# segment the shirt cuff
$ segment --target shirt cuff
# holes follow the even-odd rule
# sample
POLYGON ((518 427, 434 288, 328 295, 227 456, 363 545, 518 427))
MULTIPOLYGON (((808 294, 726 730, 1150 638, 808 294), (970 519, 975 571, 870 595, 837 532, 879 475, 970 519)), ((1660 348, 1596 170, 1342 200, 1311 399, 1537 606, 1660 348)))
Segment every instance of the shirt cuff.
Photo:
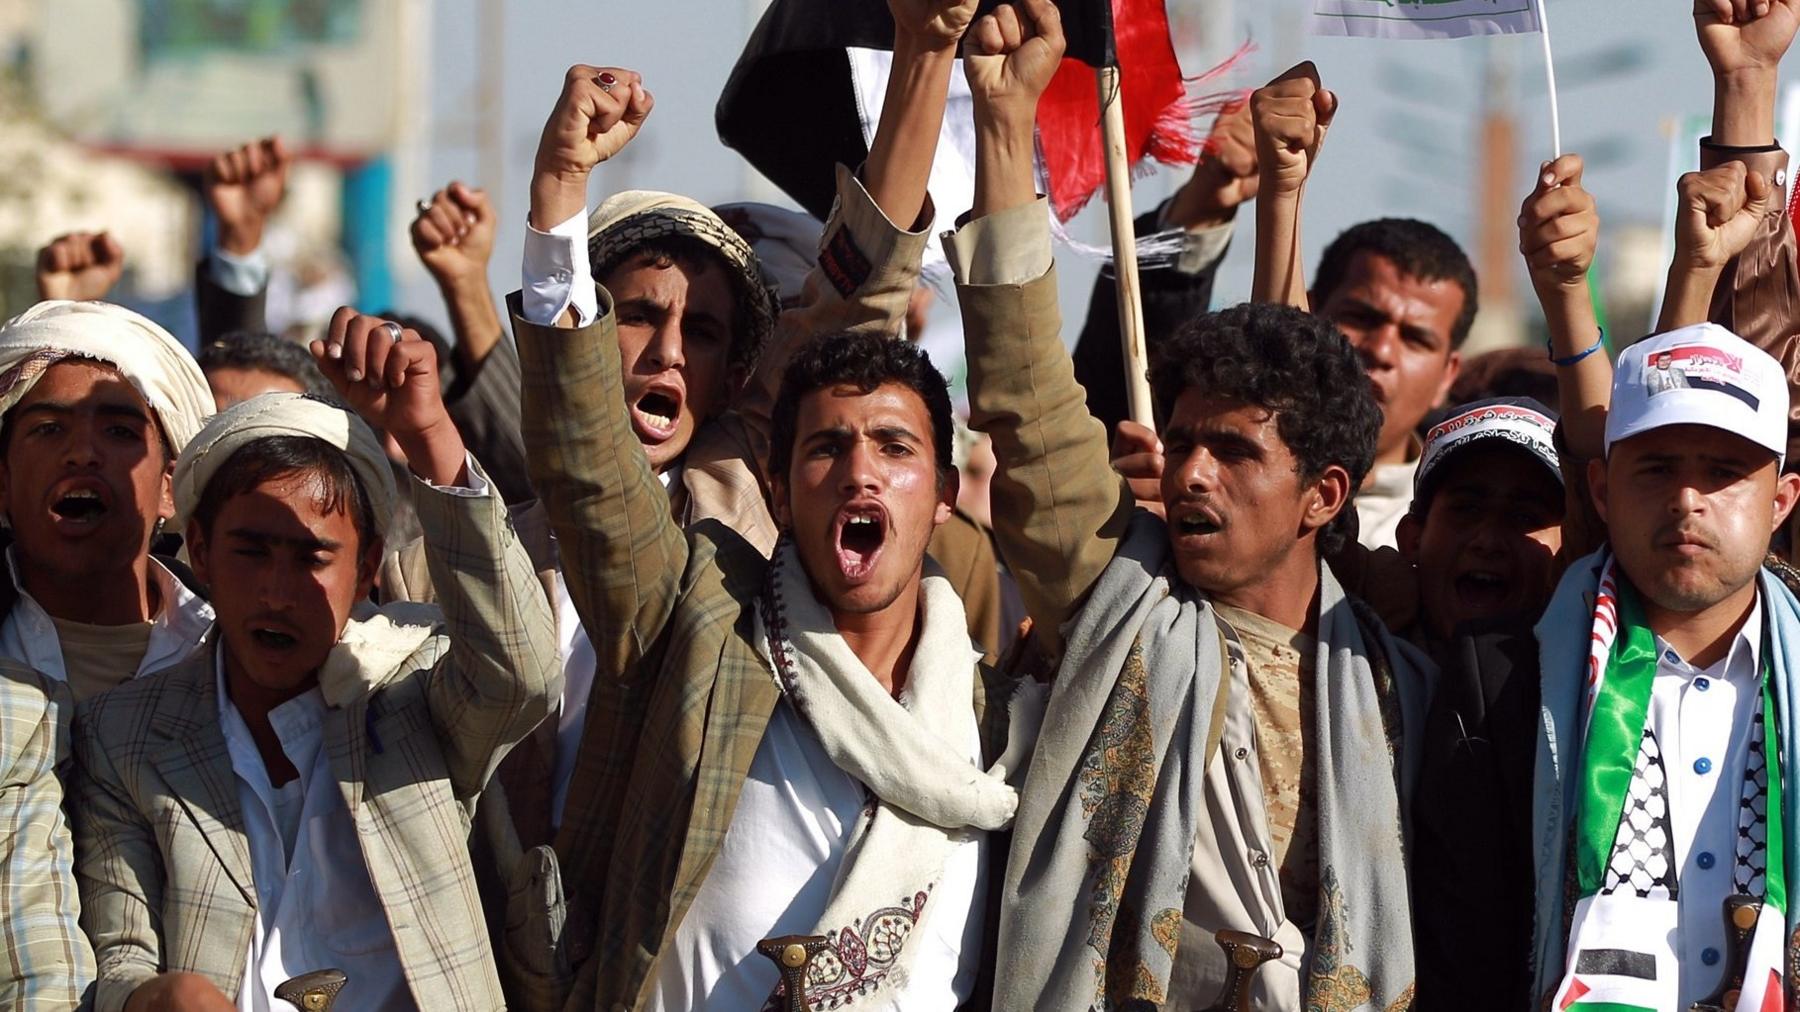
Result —
POLYGON ((247 254, 239 256, 221 248, 214 248, 206 258, 206 273, 212 282, 230 294, 245 298, 253 297, 267 288, 271 272, 270 264, 259 247, 247 254))
POLYGON ((1040 197, 1032 202, 984 216, 945 234, 942 242, 955 282, 965 285, 1021 285, 1043 276, 1053 265, 1047 198, 1040 197))
POLYGON ((482 498, 491 494, 491 487, 486 477, 481 471, 473 455, 465 450, 465 472, 467 476, 466 483, 459 485, 438 485, 414 473, 415 479, 434 491, 465 498, 482 498))
POLYGON ((576 327, 586 326, 598 318, 598 304, 588 256, 586 227, 588 212, 584 207, 580 212, 546 232, 527 224, 522 267, 522 314, 527 322, 541 326, 553 326, 565 310, 573 309, 576 327))

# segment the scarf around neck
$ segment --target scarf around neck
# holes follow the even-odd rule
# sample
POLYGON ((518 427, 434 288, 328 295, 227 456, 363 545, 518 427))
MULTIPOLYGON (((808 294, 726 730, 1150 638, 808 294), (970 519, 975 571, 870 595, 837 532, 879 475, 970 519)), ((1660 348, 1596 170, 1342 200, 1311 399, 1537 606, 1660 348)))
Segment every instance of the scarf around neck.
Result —
MULTIPOLYGON (((1205 819, 1206 734, 1224 665, 1214 611, 1203 595, 1176 578, 1163 521, 1140 512, 1068 630, 1067 641, 1020 804, 1002 897, 995 1007, 1073 1012, 1166 1002, 1200 820, 1205 819)), ((1414 978, 1402 803, 1416 780, 1418 751, 1389 738, 1383 707, 1397 700, 1399 735, 1421 729, 1431 664, 1373 624, 1373 643, 1328 567, 1321 567, 1315 682, 1321 896, 1303 983, 1307 1007, 1385 1009, 1410 1002, 1414 978), (1371 664, 1378 652, 1391 663, 1392 685, 1371 664)), ((1218 855, 1240 882, 1257 876, 1244 855, 1218 855)), ((1265 933, 1248 924, 1216 926, 1265 933)))
MULTIPOLYGON (((1573 869, 1576 900, 1554 1000, 1558 1009, 1652 1010, 1678 1007, 1681 986, 1679 883, 1666 773, 1657 731, 1650 718, 1652 688, 1659 669, 1658 649, 1637 593, 1609 555, 1599 565, 1581 701, 1581 750, 1574 761, 1573 869)), ((1746 771, 1725 771, 1720 784, 1736 786, 1740 844, 1733 855, 1733 890, 1751 904, 1738 927, 1748 934, 1742 990, 1726 998, 1725 1007, 1752 1011, 1783 1007, 1786 922, 1783 771, 1780 759, 1783 736, 1772 671, 1773 643, 1764 643, 1746 771)), ((1735 967, 1719 965, 1721 979, 1735 967)))
POLYGON ((890 696, 837 632, 829 610, 816 598, 791 541, 778 542, 755 617, 755 642, 783 695, 817 736, 833 763, 865 785, 874 796, 855 824, 829 900, 814 932, 829 939, 831 956, 816 959, 808 975, 807 1000, 813 1009, 872 1008, 903 993, 916 947, 909 944, 935 909, 927 903, 952 852, 977 834, 1010 826, 1019 801, 1001 766, 985 772, 967 758, 979 733, 972 703, 980 653, 969 640, 962 600, 930 562, 920 590, 921 627, 901 699, 890 696))

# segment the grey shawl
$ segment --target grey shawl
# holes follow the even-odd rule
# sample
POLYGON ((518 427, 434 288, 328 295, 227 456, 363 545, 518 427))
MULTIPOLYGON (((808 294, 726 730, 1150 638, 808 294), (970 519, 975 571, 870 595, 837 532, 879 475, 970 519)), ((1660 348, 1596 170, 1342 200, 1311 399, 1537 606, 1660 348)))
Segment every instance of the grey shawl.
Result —
MULTIPOLYGON (((1067 644, 1020 802, 1002 896, 995 1008, 1073 1011, 1165 1002, 1204 798, 1205 740, 1223 667, 1214 611, 1202 595, 1176 578, 1163 521, 1141 512, 1067 631, 1067 644)), ((1434 671, 1422 654, 1395 641, 1376 620, 1360 621, 1335 578, 1322 566, 1315 695, 1321 897, 1306 973, 1306 1006, 1339 1009, 1406 1007, 1414 981, 1408 882, 1403 855, 1403 795, 1410 795, 1418 764, 1399 746, 1407 731, 1417 740, 1434 671)), ((1244 861, 1242 855, 1217 855, 1220 862, 1244 861)))

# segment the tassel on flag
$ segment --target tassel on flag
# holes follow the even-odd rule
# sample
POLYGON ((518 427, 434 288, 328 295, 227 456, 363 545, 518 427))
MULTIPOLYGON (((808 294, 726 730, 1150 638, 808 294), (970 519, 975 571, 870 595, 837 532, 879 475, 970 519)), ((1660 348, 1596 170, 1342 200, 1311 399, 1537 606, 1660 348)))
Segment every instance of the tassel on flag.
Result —
POLYGON ((1054 210, 1059 220, 1068 221, 1096 194, 1105 180, 1105 158, 1096 124, 1101 120, 1095 73, 1102 67, 1118 67, 1128 161, 1137 169, 1148 159, 1170 165, 1192 165, 1198 157, 1198 142, 1192 122, 1197 109, 1190 102, 1170 36, 1168 17, 1163 0, 1120 0, 1080 3, 1060 2, 1066 31, 1073 14, 1085 34, 1110 33, 1110 45, 1088 46, 1079 52, 1073 46, 1038 106, 1039 142, 1054 210))

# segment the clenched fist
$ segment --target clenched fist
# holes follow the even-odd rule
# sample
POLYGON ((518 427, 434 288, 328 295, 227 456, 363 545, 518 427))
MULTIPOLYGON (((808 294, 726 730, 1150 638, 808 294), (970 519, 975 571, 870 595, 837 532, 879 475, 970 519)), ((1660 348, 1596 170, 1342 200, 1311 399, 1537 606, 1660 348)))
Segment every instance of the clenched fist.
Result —
POLYGON ((1034 122, 1038 101, 1060 65, 1065 47, 1060 14, 1052 0, 1023 0, 1000 6, 978 20, 965 37, 964 65, 978 120, 1034 122))
POLYGON ((1299 64, 1251 95, 1251 113, 1263 195, 1299 193, 1309 177, 1338 106, 1335 94, 1322 88, 1317 70, 1310 61, 1299 64))
POLYGON ((887 0, 897 33, 913 36, 929 48, 945 49, 955 46, 973 21, 978 5, 978 0, 887 0))
POLYGON ((1167 214, 1169 223, 1186 228, 1223 224, 1231 221, 1240 205, 1256 196, 1260 181, 1254 134, 1247 99, 1232 103, 1220 112, 1204 144, 1193 175, 1176 194, 1167 214))
POLYGON ((325 339, 312 341, 310 348, 322 372, 349 405, 373 427, 394 437, 415 473, 436 485, 460 484, 465 462, 465 447, 443 402, 435 347, 412 330, 344 306, 334 313, 325 339))
POLYGON ((412 245, 426 268, 441 287, 452 287, 460 283, 477 282, 484 286, 495 233, 495 215, 486 193, 457 181, 432 196, 425 210, 419 212, 410 229, 412 245))
POLYGON ((203 193, 219 224, 219 245, 228 252, 245 256, 259 247, 267 220, 283 198, 291 157, 279 137, 271 136, 223 153, 214 158, 205 171, 203 193))
POLYGON ((86 301, 103 299, 122 276, 124 253, 119 243, 107 232, 92 233, 76 232, 57 237, 38 251, 35 276, 39 299, 59 299, 86 301))
POLYGON ((546 231, 579 212, 585 206, 588 176, 596 166, 619 153, 636 135, 655 104, 637 72, 617 67, 607 68, 578 65, 569 68, 562 91, 543 129, 536 154, 531 194, 531 224, 546 231))
POLYGON ((1678 207, 1676 221, 1676 264, 1703 271, 1719 270, 1748 246, 1764 216, 1770 211, 1775 191, 1760 172, 1748 171, 1742 162, 1733 161, 1706 171, 1686 173, 1678 181, 1678 207))

